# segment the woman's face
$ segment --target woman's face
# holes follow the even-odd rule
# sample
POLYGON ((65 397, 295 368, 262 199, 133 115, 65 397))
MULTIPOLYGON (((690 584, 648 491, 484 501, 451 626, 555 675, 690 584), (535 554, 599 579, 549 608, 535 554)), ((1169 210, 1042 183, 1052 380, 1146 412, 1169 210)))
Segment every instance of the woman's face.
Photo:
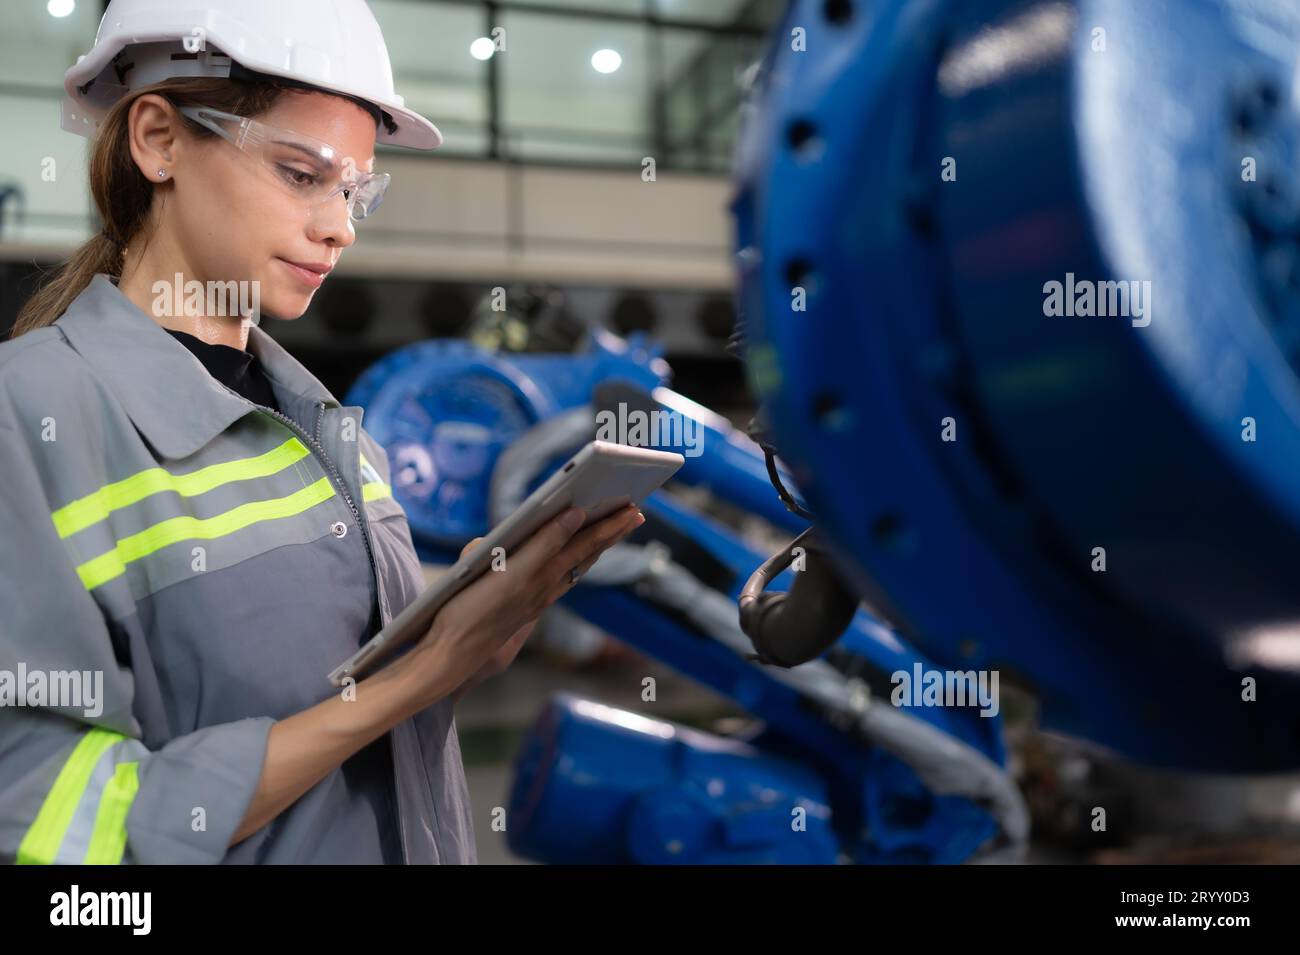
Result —
MULTIPOLYGON (((316 290, 356 235, 342 193, 312 205, 285 182, 313 169, 310 161, 278 163, 278 174, 259 159, 217 136, 203 139, 190 138, 174 176, 175 203, 163 213, 183 258, 185 275, 204 281, 249 281, 258 283, 261 312, 283 319, 297 318, 306 310, 316 290)), ((376 128, 374 119, 361 107, 345 99, 323 93, 293 92, 281 95, 272 109, 254 118, 262 123, 301 134, 333 146, 341 165, 351 159, 358 171, 372 171, 376 128)))

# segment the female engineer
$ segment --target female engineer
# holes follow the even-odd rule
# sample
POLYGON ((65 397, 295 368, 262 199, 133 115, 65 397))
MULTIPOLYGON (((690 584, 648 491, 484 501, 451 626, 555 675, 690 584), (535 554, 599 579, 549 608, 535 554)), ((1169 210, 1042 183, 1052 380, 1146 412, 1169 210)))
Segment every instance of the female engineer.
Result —
POLYGON ((363 0, 212 0, 201 7, 162 0, 112 0, 91 50, 66 72, 62 126, 92 138, 89 186, 104 225, 27 303, 0 354, 0 754, 0 859, 25 863, 77 862, 464 863, 476 861, 473 821, 453 717, 453 703, 471 684, 508 666, 536 620, 608 548, 644 520, 634 505, 584 530, 575 508, 541 529, 510 557, 506 572, 486 574, 445 605, 418 646, 341 694, 324 677, 415 597, 423 582, 406 518, 391 494, 386 453, 361 427, 362 409, 344 406, 254 323, 262 311, 282 321, 298 318, 356 236, 353 223, 377 208, 390 178, 374 169, 375 142, 426 150, 440 145, 441 133, 395 94, 384 38, 363 0), (223 291, 230 308, 183 308, 192 282, 223 291))

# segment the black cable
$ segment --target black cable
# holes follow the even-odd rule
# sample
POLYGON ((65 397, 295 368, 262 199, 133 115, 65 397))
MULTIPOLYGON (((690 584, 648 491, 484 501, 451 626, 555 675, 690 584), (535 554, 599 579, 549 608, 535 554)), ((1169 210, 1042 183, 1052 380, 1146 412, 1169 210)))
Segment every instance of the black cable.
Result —
MULTIPOLYGON (((814 519, 813 515, 799 504, 783 483, 776 464, 777 449, 767 439, 767 432, 757 425, 757 417, 750 422, 746 430, 750 438, 755 441, 764 452, 766 467, 770 482, 776 490, 780 499, 789 511, 810 521, 814 519)), ((742 315, 738 315, 733 331, 725 347, 727 353, 743 361, 746 342, 746 324, 742 315)))
POLYGON ((783 483, 776 465, 775 449, 771 445, 760 441, 760 446, 764 452, 766 465, 770 481, 788 510, 810 521, 814 520, 814 516, 799 504, 783 483))

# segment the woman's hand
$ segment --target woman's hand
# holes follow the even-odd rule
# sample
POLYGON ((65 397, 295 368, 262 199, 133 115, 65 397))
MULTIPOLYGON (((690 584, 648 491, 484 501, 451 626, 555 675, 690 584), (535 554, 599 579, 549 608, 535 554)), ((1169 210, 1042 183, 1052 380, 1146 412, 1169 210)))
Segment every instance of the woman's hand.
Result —
POLYGON ((605 551, 645 521, 635 505, 631 505, 580 531, 583 511, 573 507, 537 531, 512 554, 507 555, 503 568, 485 572, 440 609, 429 632, 417 646, 389 669, 401 668, 400 677, 417 711, 450 694, 455 700, 481 679, 505 669, 526 640, 540 614, 574 585, 569 572, 585 573, 605 551))
MULTIPOLYGON (((486 662, 451 694, 453 704, 458 702, 469 690, 486 680, 505 671, 512 663, 535 627, 537 621, 534 619, 523 626, 486 662)), ((484 538, 476 537, 464 546, 459 556, 463 558, 484 538)))
POLYGON ((526 624, 509 639, 506 644, 491 657, 473 674, 451 694, 452 703, 457 703, 470 690, 484 681, 505 671, 512 663, 532 632, 537 621, 533 620, 526 624))

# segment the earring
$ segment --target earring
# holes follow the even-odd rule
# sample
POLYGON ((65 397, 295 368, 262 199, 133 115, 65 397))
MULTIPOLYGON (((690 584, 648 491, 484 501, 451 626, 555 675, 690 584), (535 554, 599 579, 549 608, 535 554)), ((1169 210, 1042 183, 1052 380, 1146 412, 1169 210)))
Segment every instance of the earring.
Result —
POLYGON ((167 174, 165 169, 158 169, 158 176, 163 179, 167 174))

